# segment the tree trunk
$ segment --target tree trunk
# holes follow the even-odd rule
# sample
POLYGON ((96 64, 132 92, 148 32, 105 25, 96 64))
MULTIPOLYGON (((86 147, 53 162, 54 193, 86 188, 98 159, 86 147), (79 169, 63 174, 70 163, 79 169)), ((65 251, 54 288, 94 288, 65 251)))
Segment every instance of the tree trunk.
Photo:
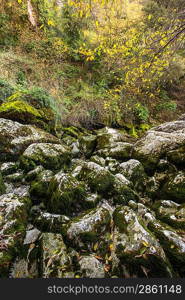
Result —
POLYGON ((37 27, 37 20, 34 10, 33 6, 31 2, 31 0, 28 0, 27 2, 28 14, 28 18, 33 27, 37 27))

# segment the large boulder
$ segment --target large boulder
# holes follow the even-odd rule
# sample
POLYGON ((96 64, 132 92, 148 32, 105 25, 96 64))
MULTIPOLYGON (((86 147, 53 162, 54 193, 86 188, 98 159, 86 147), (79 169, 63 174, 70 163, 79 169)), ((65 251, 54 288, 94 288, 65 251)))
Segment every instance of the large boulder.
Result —
POLYGON ((65 236, 68 243, 80 248, 80 247, 84 248, 82 247, 88 248, 88 243, 93 241, 97 241, 100 237, 100 236, 104 234, 110 225, 111 217, 111 213, 109 209, 103 206, 100 207, 92 210, 88 212, 82 213, 84 214, 71 220, 68 225, 64 226, 63 231, 65 232, 65 236))
POLYGON ((113 186, 115 179, 114 175, 105 168, 93 162, 87 162, 89 163, 84 163, 78 175, 78 178, 87 182, 88 186, 89 185, 93 192, 98 192, 102 194, 107 195, 108 192, 110 192, 113 186))
POLYGON ((25 169, 30 169, 34 168, 37 164, 44 166, 45 168, 52 169, 59 169, 63 166, 67 165, 69 163, 71 155, 70 150, 67 146, 61 144, 41 143, 34 143, 29 146, 24 152, 21 157, 21 161, 25 169))
POLYGON ((114 213, 114 221, 118 231, 116 238, 115 251, 117 256, 125 263, 133 264, 136 268, 136 265, 138 268, 142 266, 148 269, 149 272, 151 272, 151 276, 168 277, 172 277, 171 267, 166 256, 164 251, 158 241, 155 237, 144 225, 142 220, 130 207, 126 206, 121 206, 116 209, 114 213))
POLYGON ((165 132, 170 133, 175 132, 179 130, 185 129, 185 120, 179 120, 170 122, 163 123, 163 124, 153 128, 152 130, 165 132))
POLYGON ((144 168, 142 164, 137 160, 133 159, 131 159, 126 162, 124 162, 120 164, 118 169, 120 173, 124 175, 126 178, 132 182, 135 189, 136 190, 140 192, 142 192, 146 184, 147 176, 144 170, 144 168))
POLYGON ((180 125, 175 122, 163 124, 163 125, 152 129, 147 132, 145 136, 135 143, 133 150, 132 156, 142 162, 145 167, 148 171, 155 168, 160 159, 165 156, 167 152, 179 148, 185 144, 185 122, 183 121, 180 125))
POLYGON ((161 200, 154 203, 153 208, 154 209, 158 218, 159 219, 164 222, 172 226, 173 227, 185 230, 185 204, 183 204, 181 205, 169 200, 161 200))
POLYGON ((49 196, 48 199, 45 199, 45 204, 49 211, 51 211, 55 213, 65 213, 69 214, 76 211, 77 212, 81 205, 83 208, 83 203, 86 195, 87 193, 86 191, 87 189, 86 185, 83 181, 79 181, 75 178, 69 174, 66 174, 61 171, 54 176, 50 183, 48 193, 49 196))
POLYGON ((175 201, 180 202, 184 202, 185 198, 185 173, 184 171, 180 171, 169 175, 169 179, 167 181, 164 185, 161 192, 161 197, 162 195, 163 199, 172 199, 175 201))
POLYGON ((17 122, 15 122, 10 120, 2 119, 1 117, 0 122, 0 149, 1 155, 0 160, 3 161, 10 157, 16 160, 16 157, 24 152, 25 149, 30 145, 34 143, 49 143, 60 144, 60 140, 48 133, 40 129, 30 125, 23 125, 17 122))

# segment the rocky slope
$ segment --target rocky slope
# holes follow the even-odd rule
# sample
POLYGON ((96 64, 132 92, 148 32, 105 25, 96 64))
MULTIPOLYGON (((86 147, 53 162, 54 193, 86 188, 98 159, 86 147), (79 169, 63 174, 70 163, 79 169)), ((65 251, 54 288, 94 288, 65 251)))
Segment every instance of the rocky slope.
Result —
POLYGON ((74 277, 184 277, 185 272, 185 122, 183 117, 177 121, 163 124, 150 130, 140 140, 135 140, 123 131, 107 128, 102 129, 95 132, 82 132, 75 128, 68 128, 63 131, 60 139, 32 125, 26 125, 4 118, 0 118, 0 277, 26 278, 49 277, 69 278, 74 277))

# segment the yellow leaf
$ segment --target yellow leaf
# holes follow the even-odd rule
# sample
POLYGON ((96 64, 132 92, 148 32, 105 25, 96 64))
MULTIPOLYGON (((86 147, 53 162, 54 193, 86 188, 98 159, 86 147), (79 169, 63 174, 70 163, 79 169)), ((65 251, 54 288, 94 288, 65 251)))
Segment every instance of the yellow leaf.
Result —
POLYGON ((98 243, 96 243, 93 248, 95 252, 98 248, 98 243))
POLYGON ((110 243, 109 248, 111 252, 114 248, 114 245, 112 244, 111 245, 110 243))

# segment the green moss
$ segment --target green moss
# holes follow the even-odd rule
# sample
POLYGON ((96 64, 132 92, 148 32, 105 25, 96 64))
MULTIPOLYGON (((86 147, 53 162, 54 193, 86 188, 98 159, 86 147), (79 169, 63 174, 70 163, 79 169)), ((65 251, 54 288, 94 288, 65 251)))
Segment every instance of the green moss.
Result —
POLYGON ((43 197, 46 198, 47 194, 47 191, 48 187, 46 182, 33 182, 30 187, 29 193, 30 191, 30 196, 35 199, 38 199, 37 202, 40 202, 43 197))
POLYGON ((37 109, 36 109, 32 106, 25 102, 21 100, 16 100, 14 101, 6 102, 1 105, 0 110, 0 114, 7 113, 7 114, 12 112, 13 111, 19 113, 27 113, 32 115, 36 117, 41 117, 41 116, 37 109))
POLYGON ((56 186, 56 182, 55 181, 50 183, 49 192, 51 196, 50 201, 47 201, 46 205, 48 206, 49 210, 50 210, 55 213, 60 213, 61 211, 67 213, 69 213, 73 211, 75 206, 80 204, 81 206, 85 205, 84 200, 86 196, 86 186, 84 182, 79 182, 74 179, 71 177, 68 182, 64 183, 62 186, 61 190, 56 186))
POLYGON ((75 138, 79 138, 80 135, 82 135, 82 132, 76 127, 73 126, 69 127, 63 128, 64 133, 71 136, 75 138))

